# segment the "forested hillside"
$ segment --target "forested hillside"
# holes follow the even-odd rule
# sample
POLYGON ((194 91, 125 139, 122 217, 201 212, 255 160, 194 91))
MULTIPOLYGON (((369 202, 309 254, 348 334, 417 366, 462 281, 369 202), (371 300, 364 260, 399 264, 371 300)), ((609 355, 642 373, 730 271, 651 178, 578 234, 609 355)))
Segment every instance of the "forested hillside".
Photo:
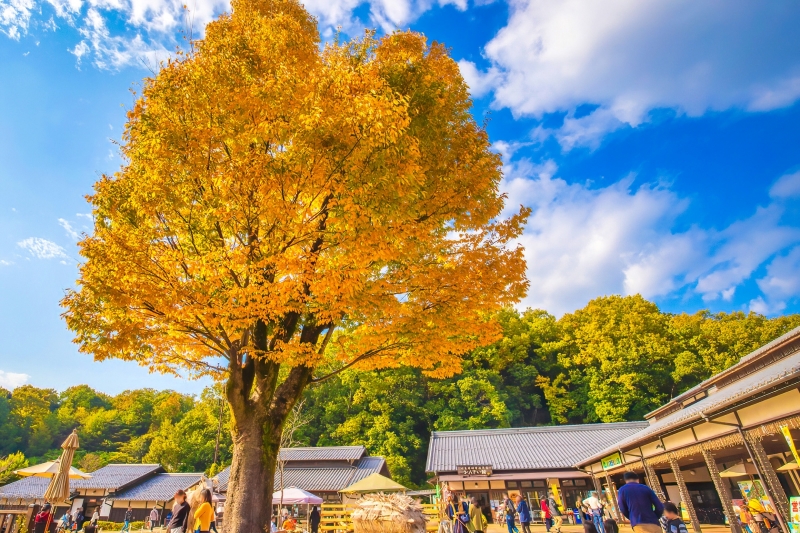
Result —
MULTIPOLYGON (((298 431, 296 438, 308 445, 364 444, 372 454, 386 456, 395 479, 410 484, 423 484, 426 448, 430 431, 437 430, 636 420, 676 394, 736 362, 742 356, 800 324, 800 314, 769 319, 752 313, 674 315, 661 312, 656 305, 637 296, 593 299, 585 308, 557 319, 544 311, 530 310, 522 313, 509 309, 499 315, 505 336, 493 345, 474 351, 465 358, 461 374, 446 380, 429 379, 416 369, 404 368, 367 372, 344 372, 306 392, 303 417, 312 420, 298 431)), ((0 458, 0 484, 10 479, 9 472, 24 462, 57 457, 61 440, 76 426, 82 442, 74 464, 89 472, 109 462, 157 462, 174 471, 217 471, 231 460, 227 409, 221 407, 218 390, 208 389, 198 398, 149 388, 130 391, 111 397, 79 384, 62 392, 26 386, 0 393, 0 458), (214 464, 217 433, 221 427, 218 457, 214 464)))

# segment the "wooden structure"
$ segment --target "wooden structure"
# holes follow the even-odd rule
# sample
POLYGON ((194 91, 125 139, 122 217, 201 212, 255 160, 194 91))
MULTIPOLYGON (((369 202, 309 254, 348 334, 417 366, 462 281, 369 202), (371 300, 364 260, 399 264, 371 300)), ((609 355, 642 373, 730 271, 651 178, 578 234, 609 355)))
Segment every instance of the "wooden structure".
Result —
POLYGON ((763 502, 764 508, 774 511, 780 531, 790 533, 788 494, 800 498, 800 477, 796 470, 779 471, 780 467, 792 461, 800 444, 800 327, 745 356, 734 365, 675 398, 646 416, 650 426, 579 462, 577 466, 589 472, 612 502, 624 471, 638 471, 644 480, 661 498, 682 504, 690 528, 696 533, 701 533, 702 524, 727 524, 732 533, 741 533, 738 517, 738 504, 752 496, 763 502), (722 477, 719 472, 735 465, 753 466, 742 470, 742 477, 722 477), (748 470, 757 474, 747 475, 748 470))

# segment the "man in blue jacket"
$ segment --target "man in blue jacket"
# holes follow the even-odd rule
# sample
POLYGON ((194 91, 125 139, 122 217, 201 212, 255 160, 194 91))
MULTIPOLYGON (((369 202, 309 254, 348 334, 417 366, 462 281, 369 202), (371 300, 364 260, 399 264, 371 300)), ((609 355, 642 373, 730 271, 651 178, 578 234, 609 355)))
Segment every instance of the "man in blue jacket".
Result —
POLYGON ((639 476, 634 472, 626 472, 623 477, 626 483, 618 491, 618 503, 621 513, 628 518, 635 533, 662 533, 659 521, 664 509, 663 505, 652 489, 645 485, 639 483, 639 476))
POLYGON ((529 506, 521 494, 517 494, 515 500, 516 498, 516 507, 518 515, 519 520, 522 527, 522 533, 531 533, 530 525, 532 518, 529 506))

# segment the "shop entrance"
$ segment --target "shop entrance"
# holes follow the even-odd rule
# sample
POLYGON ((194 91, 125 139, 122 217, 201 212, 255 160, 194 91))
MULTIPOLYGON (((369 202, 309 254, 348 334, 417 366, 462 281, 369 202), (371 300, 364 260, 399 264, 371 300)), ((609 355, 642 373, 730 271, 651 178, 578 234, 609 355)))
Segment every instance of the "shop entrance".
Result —
POLYGON ((482 512, 482 513, 487 520, 487 523, 492 523, 492 510, 490 505, 489 492, 467 492, 466 497, 468 501, 473 497, 475 497, 482 512))

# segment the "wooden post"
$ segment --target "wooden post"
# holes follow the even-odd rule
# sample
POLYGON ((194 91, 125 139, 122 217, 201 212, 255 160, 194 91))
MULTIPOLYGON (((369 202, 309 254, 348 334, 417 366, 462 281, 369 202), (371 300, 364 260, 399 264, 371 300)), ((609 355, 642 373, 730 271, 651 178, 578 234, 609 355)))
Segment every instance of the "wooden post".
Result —
POLYGON ((742 529, 734 510, 730 492, 727 485, 724 480, 720 477, 718 468, 711 452, 701 445, 701 451, 714 484, 721 501, 725 515, 728 520, 730 528, 732 533, 742 533, 742 529))
POLYGON ((609 502, 612 506, 615 512, 616 518, 618 523, 622 523, 623 519, 619 507, 617 495, 615 486, 607 471, 605 471, 606 480, 609 488, 610 496, 611 501, 609 502))
POLYGON ((657 475, 651 465, 646 461, 644 457, 641 457, 641 461, 643 466, 647 483, 662 502, 668 500, 663 492, 663 491, 657 475))
POLYGON ((772 466, 760 439, 755 436, 745 435, 745 440, 750 446, 755 464, 760 476, 765 484, 779 521, 782 529, 787 531, 789 504, 788 499, 772 466))
POLYGON ((27 531, 30 533, 34 532, 34 527, 36 513, 37 515, 41 507, 35 503, 28 506, 26 516, 25 522, 27 525, 27 531))
POLYGON ((675 476, 681 496, 682 502, 685 506, 689 515, 692 527, 695 533, 701 533, 700 525, 681 471, 680 470, 677 460, 672 453, 668 453, 668 457, 672 471, 675 476))

